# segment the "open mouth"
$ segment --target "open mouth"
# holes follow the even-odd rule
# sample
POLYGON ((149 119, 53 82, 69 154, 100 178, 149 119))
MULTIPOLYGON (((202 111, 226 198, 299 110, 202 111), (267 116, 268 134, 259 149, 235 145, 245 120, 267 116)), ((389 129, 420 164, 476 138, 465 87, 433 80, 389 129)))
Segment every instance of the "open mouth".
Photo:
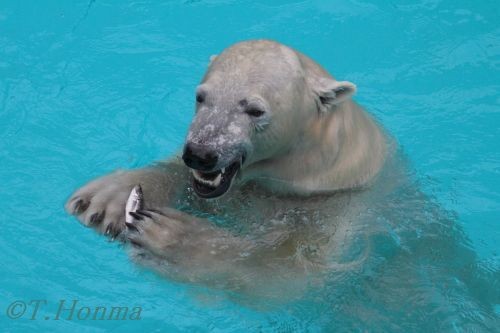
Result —
POLYGON ((242 166, 239 160, 232 163, 228 166, 219 170, 211 172, 204 172, 192 169, 193 179, 193 188, 197 195, 203 198, 216 198, 226 193, 230 188, 234 178, 242 166))

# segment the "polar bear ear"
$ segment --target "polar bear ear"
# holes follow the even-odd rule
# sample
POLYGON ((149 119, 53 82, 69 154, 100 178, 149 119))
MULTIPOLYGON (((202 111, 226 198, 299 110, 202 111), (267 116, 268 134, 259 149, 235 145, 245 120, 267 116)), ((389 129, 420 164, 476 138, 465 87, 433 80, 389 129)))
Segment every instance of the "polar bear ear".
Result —
POLYGON ((217 57, 217 55, 211 55, 209 59, 209 67, 217 57))
POLYGON ((323 78, 314 83, 313 90, 316 95, 317 95, 319 100, 317 104, 320 112, 325 112, 332 107, 340 104, 350 98, 356 91, 356 87, 353 83, 346 81, 337 81, 333 79, 329 78, 323 78))

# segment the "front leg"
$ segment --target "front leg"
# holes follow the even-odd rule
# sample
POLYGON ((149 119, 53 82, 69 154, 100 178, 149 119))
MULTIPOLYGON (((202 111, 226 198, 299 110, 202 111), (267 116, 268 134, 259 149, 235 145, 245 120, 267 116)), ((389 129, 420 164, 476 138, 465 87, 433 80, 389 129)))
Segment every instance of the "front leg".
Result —
POLYGON ((139 210, 130 213, 133 218, 132 222, 127 224, 126 237, 130 244, 130 254, 133 261, 154 270, 167 277, 183 282, 198 283, 217 288, 245 293, 262 294, 285 293, 291 295, 305 286, 303 277, 306 272, 303 257, 297 256, 297 248, 302 238, 288 228, 277 227, 256 238, 252 237, 237 236, 227 230, 218 227, 209 221, 195 217, 172 208, 158 210, 139 210))
MULTIPOLYGON (((206 278, 216 275, 220 278, 227 275, 228 271, 225 266, 235 263, 240 258, 242 262, 255 246, 251 241, 233 235, 228 231, 217 227, 207 220, 195 217, 172 208, 165 208, 161 210, 139 210, 129 213, 133 218, 131 223, 127 223, 126 239, 131 243, 131 258, 138 263, 154 269, 167 276, 180 280, 194 282, 205 282, 206 278)), ((237 268, 233 266, 233 275, 237 268)))
POLYGON ((86 226, 94 228, 97 232, 114 237, 118 236, 125 228, 125 205, 132 188, 139 183, 145 191, 145 197, 148 207, 157 207, 166 206, 171 199, 176 196, 176 191, 184 187, 187 172, 183 166, 176 161, 167 163, 136 170, 126 171, 119 171, 102 177, 90 182, 71 195, 65 206, 66 211, 76 217, 80 222, 86 226))

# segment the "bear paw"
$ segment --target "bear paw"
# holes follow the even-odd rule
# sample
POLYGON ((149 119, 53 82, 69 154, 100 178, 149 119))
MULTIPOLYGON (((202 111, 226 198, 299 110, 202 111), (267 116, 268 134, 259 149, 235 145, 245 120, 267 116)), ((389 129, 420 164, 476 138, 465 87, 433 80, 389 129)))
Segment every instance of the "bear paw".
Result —
POLYGON ((65 208, 68 213, 74 215, 83 225, 93 228, 98 232, 109 236, 113 239, 119 235, 125 228, 125 206, 130 192, 134 186, 130 179, 128 172, 118 172, 113 174, 100 178, 89 183, 78 190, 71 196, 65 205, 65 208))
POLYGON ((127 212, 131 218, 126 224, 126 228, 125 237, 132 246, 134 256, 139 257, 155 257, 158 259, 165 260, 172 264, 178 264, 185 265, 211 253, 213 254, 215 249, 216 243, 224 242, 222 235, 208 221, 194 217, 174 209, 169 208, 164 210, 141 209, 134 211, 127 212))

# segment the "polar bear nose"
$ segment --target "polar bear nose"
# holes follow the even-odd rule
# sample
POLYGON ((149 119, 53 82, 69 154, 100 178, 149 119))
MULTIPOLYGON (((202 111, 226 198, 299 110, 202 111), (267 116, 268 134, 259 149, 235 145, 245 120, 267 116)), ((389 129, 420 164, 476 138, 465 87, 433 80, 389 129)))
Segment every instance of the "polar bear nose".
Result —
POLYGON ((185 145, 183 154, 182 158, 187 166, 194 169, 205 171, 209 171, 213 169, 216 165, 218 161, 218 154, 214 151, 206 146, 193 143, 190 142, 185 145))

